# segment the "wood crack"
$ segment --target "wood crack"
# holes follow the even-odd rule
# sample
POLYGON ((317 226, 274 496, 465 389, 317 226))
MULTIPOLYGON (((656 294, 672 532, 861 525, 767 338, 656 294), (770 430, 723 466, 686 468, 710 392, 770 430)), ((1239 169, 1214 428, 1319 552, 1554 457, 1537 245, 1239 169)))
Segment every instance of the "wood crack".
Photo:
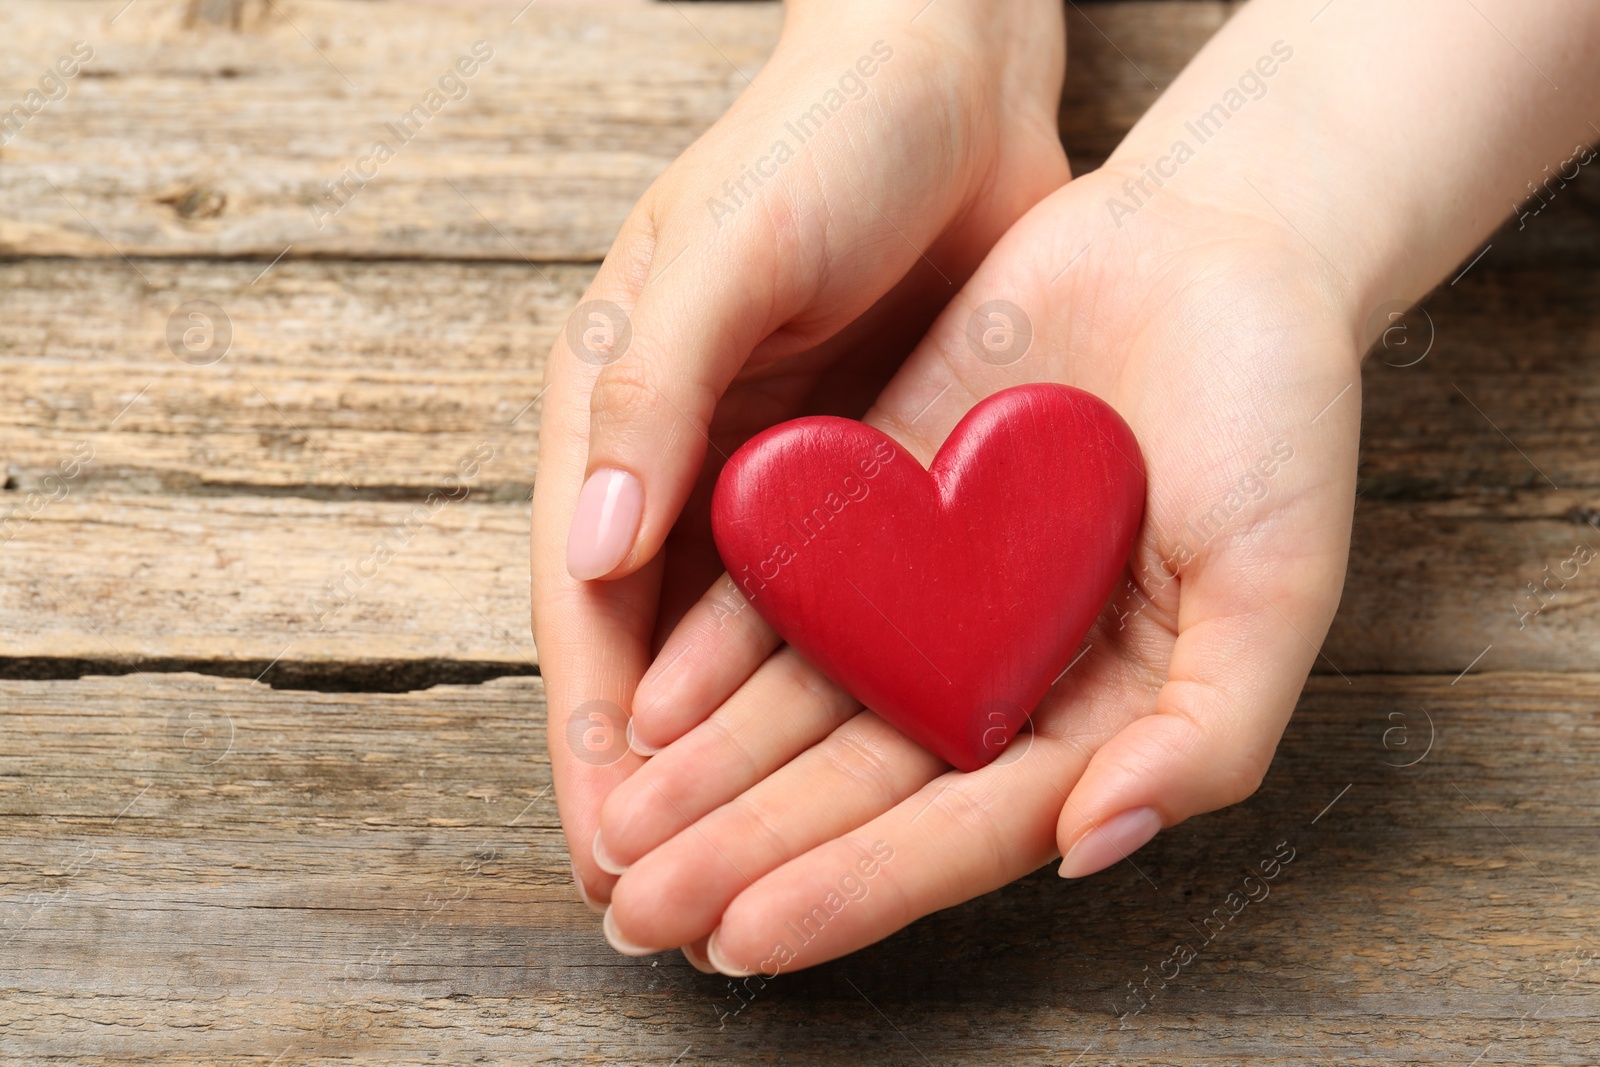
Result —
POLYGON ((538 666, 522 661, 465 661, 442 658, 414 660, 318 661, 247 659, 198 659, 177 657, 119 658, 20 656, 0 658, 0 679, 37 680, 75 680, 90 676, 120 676, 138 673, 157 674, 193 673, 218 677, 253 679, 278 690, 298 690, 337 693, 397 693, 423 690, 442 685, 479 685, 503 677, 539 677, 538 666))

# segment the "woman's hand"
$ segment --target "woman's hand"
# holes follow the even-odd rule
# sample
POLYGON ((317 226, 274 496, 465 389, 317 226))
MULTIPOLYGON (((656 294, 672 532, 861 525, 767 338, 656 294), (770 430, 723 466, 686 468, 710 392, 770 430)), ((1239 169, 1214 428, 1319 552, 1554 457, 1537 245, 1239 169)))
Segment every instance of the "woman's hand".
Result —
MULTIPOLYGON (((603 902, 612 883, 589 854, 603 800, 642 763, 628 741, 647 751, 652 736, 624 737, 634 691, 657 643, 721 570, 709 534, 706 496, 724 457, 750 435, 777 421, 810 411, 859 415, 988 250, 1015 220, 1068 177, 1055 123, 1065 50, 1060 8, 1049 0, 957 0, 859 5, 837 0, 792 3, 780 46, 736 105, 658 180, 634 209, 548 364, 533 520, 532 577, 535 635, 549 704, 552 774, 581 892, 603 902)), ((664 707, 720 702, 743 680, 735 668, 680 677, 682 689, 659 691, 664 707)), ((769 653, 777 640, 765 626, 738 627, 739 661, 769 653)))
POLYGON ((605 925, 614 946, 633 953, 682 944, 692 960, 732 974, 805 967, 873 942, 920 916, 1004 884, 1061 852, 1063 876, 1086 875, 1134 851, 1160 828, 1249 795, 1263 774, 1337 604, 1349 541, 1359 422, 1359 354, 1388 321, 1373 314, 1417 299, 1476 248, 1539 174, 1598 133, 1588 113, 1600 93, 1600 9, 1577 0, 1538 5, 1479 0, 1470 19, 1442 0, 1406 5, 1255 0, 1212 39, 1101 170, 1052 194, 1001 241, 867 416, 925 463, 973 402, 1026 380, 1072 383, 1107 399, 1131 424, 1143 449, 1151 488, 1128 579, 1088 637, 1085 649, 1034 714, 1031 742, 1015 741, 995 764, 969 775, 950 772, 785 650, 767 657, 766 632, 752 612, 699 606, 686 615, 638 693, 636 729, 658 743, 680 736, 606 802, 599 841, 619 879, 605 925), (972 344, 974 314, 990 300, 1011 301, 1030 322, 1034 343, 1019 359, 972 344), (1417 62, 1414 41, 1433 40, 1450 62, 1417 62), (696 677, 745 680, 727 701, 696 677))
POLYGON ((1087 638, 1085 650, 1033 716, 1032 729, 992 766, 971 774, 952 772, 784 649, 770 658, 751 634, 765 629, 752 611, 712 620, 705 605, 692 610, 666 648, 675 672, 741 669, 750 679, 725 702, 678 703, 672 715, 705 718, 614 791, 603 812, 601 838, 610 863, 628 867, 614 890, 606 929, 623 950, 687 946, 693 960, 710 934, 709 961, 730 974, 810 965, 875 941, 917 917, 1005 884, 1064 852, 1063 875, 1089 874, 1139 847, 1160 828, 1250 795, 1266 768, 1337 604, 1349 546, 1359 419, 1358 344, 1338 279, 1298 235, 1265 213, 1236 214, 1163 191, 1120 229, 1108 220, 1107 197, 1122 196, 1123 173, 1108 169, 1071 183, 1034 209, 1004 238, 866 416, 927 464, 952 427, 978 399, 1025 381, 1067 382, 1107 399, 1129 422, 1143 447, 1151 495, 1127 579, 1087 638), (981 304, 1006 299, 1022 309, 1034 337, 1025 354, 974 347, 969 322, 981 304))

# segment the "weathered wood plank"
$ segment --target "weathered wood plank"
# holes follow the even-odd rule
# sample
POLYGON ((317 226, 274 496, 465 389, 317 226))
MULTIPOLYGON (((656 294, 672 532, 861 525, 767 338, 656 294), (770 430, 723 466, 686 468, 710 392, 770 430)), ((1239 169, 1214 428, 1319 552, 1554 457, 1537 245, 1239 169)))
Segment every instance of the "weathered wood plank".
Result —
MULTIPOLYGON (((117 16, 125 0, 47 6, 15 0, 0 6, 0 32, 8 42, 0 77, 18 102, 80 40, 94 52, 61 99, 44 104, 0 150, 0 253, 37 255, 378 256, 563 260, 600 258, 631 204, 655 176, 725 110, 776 42, 782 14, 777 4, 631 4, 601 13, 571 3, 386 4, 378 20, 367 4, 336 0, 206 3, 142 0, 117 16), (494 56, 406 144, 385 126, 415 106, 477 40, 494 49, 494 56), (360 187, 341 173, 372 157, 377 140, 396 152, 360 187), (354 195, 326 201, 324 182, 347 182, 354 195)), ((1100 160, 1236 6, 1229 1, 1072 4, 1069 13, 1069 67, 1062 105, 1063 140, 1082 168, 1100 160)), ((1559 194, 1579 206, 1577 229, 1536 222, 1501 254, 1536 259, 1557 255, 1592 262, 1600 227, 1600 190, 1592 179, 1559 194)))
MULTIPOLYGON (((0 629, 6 633, 4 673, 59 675, 48 660, 81 660, 118 671, 151 661, 240 661, 259 670, 285 656, 269 680, 292 685, 291 671, 344 664, 368 676, 447 660, 527 671, 535 660, 528 628, 526 504, 333 502, 244 496, 220 498, 93 495, 47 504, 0 549, 0 629), (343 596, 328 592, 328 582, 343 583, 343 596), (380 541, 393 553, 383 562, 380 541)), ((1458 673, 1493 645, 1478 669, 1581 670, 1592 668, 1600 625, 1600 595, 1594 556, 1575 551, 1581 544, 1600 555, 1600 533, 1592 524, 1542 510, 1551 495, 1533 495, 1532 515, 1483 514, 1457 505, 1376 501, 1361 505, 1345 598, 1317 669, 1337 672, 1400 671, 1458 673), (1537 600, 1525 586, 1541 583, 1537 600)))
POLYGON ((1600 486, 1600 340, 1600 274, 1575 267, 1496 270, 1490 260, 1498 245, 1465 278, 1430 295, 1375 347, 1363 370, 1363 445, 1360 491, 1365 498, 1480 497, 1513 489, 1592 491, 1600 486))
POLYGON ((262 276, 263 263, 144 260, 134 270, 116 260, 56 260, 0 263, 0 457, 12 491, 35 491, 84 443, 94 456, 73 480, 74 490, 204 493, 295 490, 333 497, 418 499, 459 472, 460 459, 486 440, 498 451, 478 482, 480 491, 493 499, 523 499, 534 472, 537 410, 527 407, 538 394, 547 351, 595 269, 590 266, 435 263, 282 262, 262 276), (214 308, 185 311, 202 300, 214 308))
POLYGON ((535 662, 529 627, 526 503, 481 503, 437 497, 414 503, 333 503, 290 497, 243 496, 219 498, 101 495, 52 502, 30 518, 0 550, 0 626, 9 672, 54 674, 50 660, 85 660, 121 672, 148 659, 188 662, 231 661, 277 672, 267 679, 289 685, 296 669, 347 664, 372 683, 444 661, 531 673, 535 662))
POLYGON ((932 917, 858 956, 741 992, 672 958, 627 960, 604 946, 595 919, 572 897, 544 759, 540 682, 529 678, 395 695, 282 693, 251 682, 175 674, 0 684, 0 922, 9 941, 0 959, 0 1048, 8 1062, 303 1063, 348 1057, 377 1062, 671 1062, 774 1063, 852 1057, 876 1063, 1064 1063, 1094 1045, 1082 1063, 1468 1063, 1492 1042, 1501 1062, 1589 1064, 1600 1041, 1600 999, 1591 936, 1600 853, 1594 848, 1600 742, 1591 711, 1600 676, 1494 675, 1463 678, 1314 678, 1261 792, 1247 803, 1162 834, 1137 860, 1080 883, 1061 883, 1048 868, 1000 892, 932 917), (1265 896, 1219 927, 1214 912, 1283 841, 1295 854, 1265 896), (1141 983, 1183 941, 1197 958, 1124 1027, 1131 983, 1141 983))
MULTIPOLYGON (((33 492, 85 441, 95 455, 74 481, 75 490, 206 493, 286 490, 331 497, 418 497, 453 473, 461 456, 487 438, 503 456, 485 472, 480 491, 495 499, 521 498, 536 466, 534 399, 547 353, 595 268, 585 265, 283 261, 261 276, 262 263, 142 259, 136 272, 117 260, 25 259, 0 264, 0 457, 9 490, 33 492), (231 335, 227 351, 176 356, 167 335, 192 325, 180 307, 201 299, 220 307, 231 335)), ((1369 499, 1430 499, 1508 490, 1600 487, 1600 432, 1591 415, 1600 405, 1600 276, 1575 269, 1497 270, 1481 264, 1468 277, 1430 297, 1364 368, 1365 435, 1360 492, 1369 499)))
MULTIPOLYGON (((258 673, 289 648, 271 680, 294 685, 297 671, 344 663, 365 677, 399 684, 443 659, 527 670, 524 503, 536 464, 533 400, 545 351, 593 267, 547 267, 548 283, 525 265, 282 262, 253 286, 254 265, 145 260, 150 289, 119 261, 26 260, 0 266, 0 451, 7 479, 0 496, 0 612, 11 660, 82 660, 116 670, 154 661, 239 661, 230 669, 258 673), (235 329, 230 352, 213 366, 188 366, 169 351, 164 332, 173 307, 192 298, 224 305, 235 329), (458 497, 321 629, 324 584, 363 564, 386 528, 440 498, 458 497)), ((1590 413, 1600 400, 1600 332, 1591 313, 1598 281, 1582 271, 1480 271, 1429 301, 1434 348, 1414 367, 1388 366, 1382 352, 1365 367, 1366 434, 1352 576, 1320 670, 1459 671, 1492 644, 1480 668, 1590 668, 1600 614, 1589 565, 1570 561, 1578 544, 1595 546, 1600 447, 1590 413)), ((74 673, 79 667, 13 662, 10 672, 74 673)))
POLYGON ((393 4, 377 18, 371 5, 323 0, 241 4, 235 25, 193 18, 183 0, 143 0, 115 19, 125 0, 68 5, 0 5, 0 31, 9 42, 0 78, 21 94, 80 39, 95 53, 63 98, 44 107, 0 153, 0 251, 95 256, 126 254, 278 255, 293 243, 292 254, 571 259, 598 258, 642 189, 731 102, 771 49, 782 15, 777 5, 733 4, 687 16, 667 5, 635 4, 599 15, 578 4, 496 5, 393 4), (417 106, 480 40, 493 54, 430 114, 409 142, 386 127, 417 106), (326 198, 325 182, 349 182, 348 205, 326 198), (340 174, 344 167, 376 174, 362 188, 340 174), (395 154, 380 166, 373 155, 380 140, 395 154), (315 218, 313 206, 337 213, 315 218))
MULTIPOLYGON (((1486 511, 1502 516, 1515 511, 1496 497, 1487 509, 1427 504, 1363 503, 1358 506, 1349 572, 1342 601, 1316 669, 1323 671, 1435 671, 1453 675, 1470 667, 1479 670, 1590 670, 1596 666, 1596 642, 1600 629, 1600 529, 1595 524, 1592 491, 1563 517, 1482 518, 1486 511)), ((1546 506, 1572 494, 1527 494, 1546 506)))
POLYGON ((1076 167, 1080 158, 1096 163, 1111 154, 1123 137, 1202 46, 1227 20, 1240 5, 1232 0, 1208 0, 1198 3, 1174 3, 1169 0, 1135 0, 1127 3, 1070 4, 1065 7, 1068 35, 1068 69, 1059 116, 1064 141, 1076 167))

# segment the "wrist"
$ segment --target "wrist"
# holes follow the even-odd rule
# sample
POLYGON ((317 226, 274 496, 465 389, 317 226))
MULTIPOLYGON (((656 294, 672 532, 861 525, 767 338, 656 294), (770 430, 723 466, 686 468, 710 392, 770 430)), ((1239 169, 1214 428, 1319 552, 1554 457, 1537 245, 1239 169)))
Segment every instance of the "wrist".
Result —
POLYGON ((916 50, 931 58, 968 59, 966 78, 979 77, 998 85, 1019 70, 1034 81, 1041 66, 1054 68, 1054 83, 1047 88, 1058 103, 1065 62, 1065 16, 1059 0, 919 0, 885 0, 865 6, 857 0, 788 0, 780 48, 824 43, 836 49, 842 37, 884 40, 892 48, 916 50))
POLYGON ((1600 8, 1581 0, 1529 5, 1510 0, 1479 0, 1481 20, 1465 18, 1446 0, 1418 0, 1401 8, 1341 4, 1312 24, 1303 5, 1282 0, 1255 0, 1218 33, 1137 125, 1107 165, 1142 178, 1148 165, 1173 173, 1162 192, 1282 229, 1287 242, 1299 241, 1326 277, 1330 294, 1360 342, 1371 341, 1366 323, 1376 309, 1415 301, 1483 247, 1484 239, 1529 196, 1526 185, 1599 133, 1587 122, 1600 91, 1600 67, 1587 60, 1600 45, 1600 8), (1413 43, 1426 38, 1449 46, 1448 62, 1420 62, 1413 43))
MULTIPOLYGON (((1296 300, 1315 300, 1321 320, 1346 331, 1354 346, 1366 347, 1362 332, 1374 294, 1390 284, 1382 256, 1358 256, 1325 232, 1323 223, 1333 216, 1306 207, 1299 198, 1290 198, 1257 175, 1261 169, 1271 172, 1271 162, 1243 170, 1198 167, 1199 154, 1190 155, 1170 142, 1162 147, 1126 140, 1092 177, 1101 190, 1100 219, 1115 232, 1141 227, 1160 227, 1160 246, 1202 252, 1243 271, 1241 278, 1270 274, 1283 281, 1282 292, 1299 294, 1296 300)), ((1188 147, 1194 148, 1197 140, 1189 134, 1188 147)))

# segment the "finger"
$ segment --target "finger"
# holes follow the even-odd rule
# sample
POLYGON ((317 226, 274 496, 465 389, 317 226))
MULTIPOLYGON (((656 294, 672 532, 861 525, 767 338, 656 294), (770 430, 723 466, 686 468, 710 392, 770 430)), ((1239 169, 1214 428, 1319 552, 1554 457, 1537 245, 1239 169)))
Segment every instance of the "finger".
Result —
MULTIPOLYGON (((714 592, 688 615, 666 646, 636 698, 635 750, 651 751, 703 716, 719 694, 741 677, 777 637, 753 614, 714 592), (689 699, 679 704, 680 687, 690 690, 689 699)), ((728 746, 737 733, 720 725, 717 734, 703 735, 694 729, 655 760, 671 760, 622 789, 609 805, 603 821, 609 869, 619 871, 706 811, 713 796, 719 804, 758 779, 747 774, 736 784, 723 776, 729 754, 715 752, 711 745, 728 746), (648 790, 654 773, 664 774, 682 794, 665 805, 648 790)), ((956 377, 949 362, 924 343, 914 374, 902 369, 893 387, 865 419, 886 431, 926 465, 965 410, 980 397, 974 388, 1003 387, 1003 381, 974 385, 956 377), (936 406, 923 398, 927 394, 950 401, 936 406)), ((798 749, 765 749, 769 770, 779 766, 798 749)), ((743 690, 734 700, 750 699, 743 690)))
POLYGON ((705 937, 715 928, 726 905, 766 873, 821 843, 852 830, 899 803, 948 767, 871 712, 862 712, 837 728, 831 735, 770 776, 649 853, 621 877, 613 892, 609 929, 628 946, 674 945, 705 937))
MULTIPOLYGON (((623 789, 608 807, 602 822, 609 869, 619 871, 687 825, 793 757, 805 745, 773 745, 759 740, 752 742, 764 761, 757 775, 742 751, 740 729, 750 716, 741 712, 738 717, 720 721, 715 714, 654 757, 650 773, 623 789), (664 804, 647 789, 657 774, 673 786, 672 803, 664 804), (740 777, 730 777, 724 768, 731 765, 740 777), (717 732, 703 733, 704 726, 714 723, 717 732)), ((636 703, 644 712, 635 734, 636 750, 649 751, 662 741, 673 742, 672 732, 703 718, 718 692, 745 676, 763 649, 778 638, 751 610, 738 611, 733 626, 714 612, 715 594, 703 610, 692 609, 680 644, 676 632, 657 661, 661 667, 636 703), (693 699, 675 708, 663 694, 666 682, 691 687, 693 699), (681 655, 697 667, 710 667, 707 672, 686 668, 677 681, 673 657, 681 655), (657 734, 660 718, 678 716, 657 734)), ((953 379, 948 365, 930 357, 920 361, 920 378, 868 412, 865 420, 893 436, 926 466, 963 411, 947 404, 927 419, 919 419, 905 405, 916 402, 918 391, 949 392, 952 385, 971 400, 970 387, 953 379)), ((812 742, 821 736, 814 716, 801 715, 768 697, 766 707, 784 707, 791 726, 812 742)), ((843 692, 807 665, 785 676, 791 686, 800 682, 823 692, 843 692)), ((761 690, 738 691, 731 700, 747 707, 761 690)), ((754 721, 756 735, 771 729, 769 721, 754 721)), ((793 652, 773 658, 803 663, 793 652)), ((831 703, 834 710, 849 703, 831 703)))
POLYGON ((931 781, 914 795, 873 820, 802 855, 762 877, 729 903, 707 945, 707 957, 718 970, 731 976, 794 970, 832 959, 879 940, 920 917, 1001 886, 1039 867, 1055 854, 1054 827, 1064 795, 1057 783, 1071 781, 1086 763, 1085 746, 1056 738, 1032 737, 1030 745, 1014 747, 993 764, 971 773, 950 772, 931 781))
POLYGON ((1348 551, 1349 511, 1338 514, 1337 501, 1353 499, 1353 484, 1341 491, 1316 494, 1279 512, 1254 541, 1234 541, 1184 579, 1179 634, 1173 648, 1167 680, 1156 696, 1156 713, 1137 719, 1112 738, 1098 751, 1062 809, 1058 830, 1063 878, 1092 874, 1143 845, 1158 829, 1245 799, 1257 790, 1337 607, 1348 551))
MULTIPOLYGON (((550 703, 552 764, 562 816, 577 868, 591 899, 607 902, 612 880, 593 859, 592 846, 600 820, 598 809, 610 791, 638 766, 635 756, 599 768, 565 754, 556 743, 563 716, 573 716, 588 700, 603 699, 628 707, 634 701, 639 649, 646 646, 655 576, 646 570, 616 578, 654 548, 636 554, 605 583, 584 583, 573 577, 570 554, 577 499, 593 469, 587 443, 594 421, 592 388, 603 369, 569 329, 552 352, 541 436, 541 469, 535 491, 533 567, 535 618, 550 703)), ((838 322, 817 318, 810 326, 821 337, 836 337, 812 351, 825 353, 849 340, 837 328, 879 297, 876 278, 901 278, 917 256, 913 246, 899 238, 879 242, 870 253, 845 258, 850 270, 835 268, 830 293, 838 322)), ((605 301, 618 309, 629 304, 648 273, 661 236, 638 221, 649 217, 646 204, 622 231, 585 301, 605 301)), ((605 479, 590 493, 588 529, 596 541, 627 525, 635 503, 628 488, 605 479)), ((757 624, 752 631, 738 630, 748 645, 734 660, 745 669, 760 661, 758 649, 775 639, 757 624)), ((740 670, 714 675, 688 719, 693 721, 740 670)), ((909 443, 925 462, 938 441, 930 437, 909 443)), ((784 342, 801 349, 813 339, 791 330, 784 342)), ((909 298, 902 284, 884 305, 909 298)), ((649 504, 639 500, 640 523, 648 525, 649 504)), ((646 733, 640 742, 646 749, 657 734, 646 733)))
POLYGON ((607 798, 601 817, 600 862, 613 873, 620 873, 652 849, 769 775, 855 714, 861 706, 849 694, 820 675, 793 650, 786 649, 769 659, 734 696, 708 719, 651 760, 607 798))
MULTIPOLYGON (((776 633, 749 605, 726 574, 674 627, 635 695, 633 749, 650 755, 701 721, 745 679, 780 642, 776 633)), ((871 309, 815 350, 829 365, 804 403, 807 412, 827 411, 849 417, 859 417, 920 338, 934 315, 927 303, 930 287, 919 274, 933 269, 920 260, 909 275, 871 309)), ((939 441, 936 420, 930 420, 919 435, 916 426, 904 427, 879 413, 867 419, 901 438, 922 459, 931 456, 939 441)), ((774 416, 791 417, 796 411, 773 409, 774 416)), ((675 551, 679 534, 675 531, 668 547, 675 551)), ((673 572, 679 572, 679 558, 674 557, 673 572)))
MULTIPOLYGON (((568 543, 568 570, 582 580, 630 574, 658 552, 691 492, 708 452, 727 458, 712 426, 719 400, 759 347, 759 362, 777 377, 815 374, 817 358, 805 356, 889 292, 917 259, 916 248, 883 240, 884 220, 802 172, 765 192, 759 209, 740 213, 725 228, 707 223, 703 196, 676 196, 670 191, 686 183, 702 188, 708 164, 687 164, 657 196, 647 197, 636 210, 636 227, 649 233, 653 252, 636 300, 628 310, 598 316, 592 350, 580 343, 572 355, 602 364, 590 398, 589 454, 568 543)), ((924 241, 932 237, 937 219, 921 221, 924 241)))
MULTIPOLYGON (((876 813, 831 841, 794 858, 760 878, 726 906, 707 953, 724 973, 800 968, 844 954, 890 934, 920 916, 994 889, 1037 867, 1054 854, 1053 830, 1067 791, 1096 748, 1153 703, 1154 690, 1140 681, 1144 670, 1126 654, 1127 634, 1095 634, 1096 642, 1059 680, 1027 731, 993 764, 969 775, 949 771, 893 807, 876 813), (847 910, 852 913, 848 923, 833 922, 847 910)), ((805 810, 823 792, 801 778, 767 803, 779 811, 805 810)), ((902 739, 897 761, 927 757, 918 746, 902 739)), ((737 850, 740 838, 730 833, 719 840, 720 847, 737 850)), ((1133 628, 1153 628, 1160 624, 1135 618, 1133 628)), ((795 837, 797 847, 821 839, 795 837)), ((641 862, 653 864, 666 847, 641 862)), ((776 787, 789 768, 773 778, 776 787)), ((684 833, 669 848, 690 838, 684 833)))
POLYGON ((652 755, 702 721, 747 679, 781 642, 775 630, 755 611, 726 574, 690 609, 670 635, 640 683, 634 698, 631 746, 642 755, 652 755))
MULTIPOLYGON (((618 583, 580 583, 567 572, 565 542, 585 464, 589 390, 595 368, 571 358, 560 340, 547 365, 540 417, 540 465, 533 495, 530 567, 533 627, 547 706, 547 740, 557 805, 569 845, 579 895, 596 907, 606 903, 614 879, 596 865, 590 850, 604 798, 642 762, 626 745, 626 714, 638 679, 648 663, 660 567, 647 568, 618 583)), ((616 302, 627 298, 631 267, 641 256, 637 234, 623 232, 584 298, 616 302)))

